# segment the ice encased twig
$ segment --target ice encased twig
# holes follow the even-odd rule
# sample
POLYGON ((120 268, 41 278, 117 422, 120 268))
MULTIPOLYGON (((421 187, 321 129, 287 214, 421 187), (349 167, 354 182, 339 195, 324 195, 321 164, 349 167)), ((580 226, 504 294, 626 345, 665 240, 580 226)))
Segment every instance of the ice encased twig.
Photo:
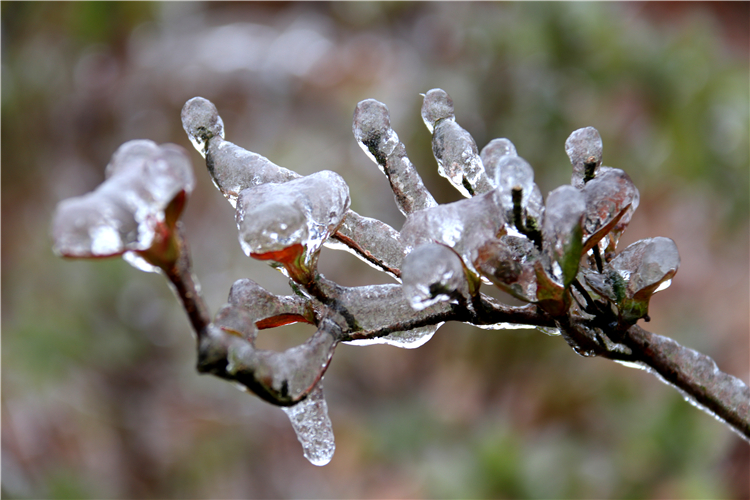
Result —
POLYGON ((588 173, 592 178, 602 163, 602 152, 603 146, 601 137, 598 131, 592 127, 586 127, 574 131, 567 139, 565 143, 565 150, 571 162, 573 169, 571 180, 571 184, 578 189, 582 189, 585 183, 588 169, 588 173))
POLYGON ((304 455, 313 465, 320 466, 326 465, 332 459, 335 449, 335 444, 332 426, 328 413, 327 403, 325 399, 321 381, 305 399, 295 405, 281 408, 288 417, 303 448, 304 455))
POLYGON ((433 134, 432 147, 434 156, 438 164, 438 171, 440 175, 448 179, 455 188, 465 196, 469 197, 490 191, 493 187, 487 176, 475 142, 471 135, 455 121, 453 102, 449 95, 442 89, 432 89, 425 94, 421 113, 424 123, 433 134))
POLYGON ((387 176, 399 209, 405 216, 414 211, 432 207, 437 205, 435 200, 425 187, 421 178, 406 154, 405 146, 400 141, 395 131, 391 128, 389 111, 385 105, 373 99, 367 99, 357 104, 353 120, 353 133, 358 143, 363 150, 379 167, 382 172, 387 176))
POLYGON ((407 257, 404 262, 402 273, 404 295, 415 310, 421 310, 438 302, 448 301, 465 305, 470 304, 469 288, 463 264, 459 256, 451 249, 443 245, 435 243, 429 243, 420 246, 413 250, 407 257))

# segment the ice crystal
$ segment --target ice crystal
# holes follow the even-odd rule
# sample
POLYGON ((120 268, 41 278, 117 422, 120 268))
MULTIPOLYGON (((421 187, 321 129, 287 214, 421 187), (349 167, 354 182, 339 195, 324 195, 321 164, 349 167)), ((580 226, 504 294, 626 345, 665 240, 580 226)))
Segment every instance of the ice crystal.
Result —
POLYGON ((293 406, 281 408, 289 418, 297 436, 302 446, 304 455, 313 465, 320 466, 326 465, 332 459, 335 449, 335 445, 331 422, 328 413, 327 403, 324 396, 322 382, 316 387, 307 398, 293 406))

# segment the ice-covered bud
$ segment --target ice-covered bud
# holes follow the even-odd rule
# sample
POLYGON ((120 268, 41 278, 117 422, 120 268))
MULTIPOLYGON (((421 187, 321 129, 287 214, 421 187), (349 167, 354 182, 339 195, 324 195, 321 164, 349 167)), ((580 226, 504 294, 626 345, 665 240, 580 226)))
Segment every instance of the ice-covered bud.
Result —
POLYGON ((123 255, 128 262, 143 271, 154 271, 175 261, 178 254, 177 244, 173 237, 175 223, 183 208, 187 194, 193 191, 194 180, 190 162, 184 150, 179 146, 168 144, 160 146, 148 140, 135 140, 123 144, 114 154, 105 171, 106 180, 91 193, 63 201, 58 204, 53 220, 52 231, 55 252, 65 257, 78 258, 90 258, 123 255))
POLYGON ((448 119, 452 120, 455 118, 453 101, 449 95, 442 89, 437 88, 429 90, 424 96, 423 105, 421 109, 421 116, 428 130, 432 133, 437 122, 444 119, 448 119))
MULTIPOLYGON (((639 205, 640 198, 639 191, 635 185, 633 185, 634 193, 631 204, 617 223, 607 236, 606 241, 607 245, 604 249, 606 252, 611 254, 615 252, 619 240, 623 233, 627 228, 635 211, 639 205)), ((598 169, 597 176, 602 175, 613 168, 610 167, 601 167, 598 169)), ((600 248, 602 245, 600 242, 600 248)))
POLYGON ((245 311, 249 314, 258 329, 271 328, 299 322, 314 323, 314 315, 311 304, 298 296, 278 296, 266 290, 251 279, 240 279, 235 282, 230 289, 228 306, 234 309, 245 311))
POLYGON ((617 303, 620 317, 624 322, 633 323, 648 314, 648 306, 651 295, 669 286, 679 267, 680 261, 679 253, 673 239, 662 237, 657 237, 637 241, 626 248, 605 266, 602 274, 586 273, 586 282, 598 293, 617 303))
POLYGON ((438 302, 451 301, 455 303, 468 303, 470 298, 468 284, 462 261, 454 251, 443 245, 435 243, 429 243, 420 246, 413 250, 405 259, 402 269, 402 277, 404 295, 415 310, 422 310, 438 302))
POLYGON ((308 281, 315 264, 318 252, 323 243, 333 234, 341 223, 350 205, 349 190, 344 180, 336 172, 322 171, 281 184, 272 183, 259 185, 243 190, 240 194, 235 215, 242 250, 248 255, 261 260, 270 260, 282 263, 292 279, 308 281))
POLYGON ((499 161, 506 156, 517 156, 517 152, 515 147, 511 141, 505 138, 496 138, 489 142, 480 152, 480 157, 483 163, 486 174, 491 183, 497 188, 497 182, 498 177, 497 173, 499 161))
POLYGON ((608 168, 597 174, 595 178, 585 184, 582 191, 585 197, 586 211, 583 224, 584 246, 584 251, 590 250, 620 222, 632 205, 634 201, 638 199, 638 191, 629 176, 622 169, 608 168))
POLYGON ((495 191, 491 191, 485 194, 413 213, 407 219, 401 231, 402 240, 407 250, 411 250, 422 244, 436 242, 452 248, 461 258, 465 266, 477 276, 473 263, 481 246, 488 240, 499 236, 505 232, 505 219, 495 191))
POLYGON ((207 150, 207 141, 213 137, 219 137, 224 138, 224 127, 223 122, 214 104, 210 101, 202 97, 194 97, 186 102, 181 112, 181 118, 183 127, 195 149, 205 158, 207 150))
POLYGON ((542 231, 544 250, 550 258, 552 269, 552 277, 566 288, 577 274, 582 252, 582 237, 581 220, 586 208, 584 196, 580 191, 570 185, 559 187, 548 194, 542 231))
POLYGON ((535 264, 541 257, 533 242, 526 238, 508 235, 503 235, 501 238, 488 240, 478 251, 475 263, 480 273, 491 281, 502 290, 521 300, 528 302, 537 302, 537 280, 535 268, 535 264))
POLYGON ((581 189, 585 183, 592 179, 602 162, 602 141, 599 133, 594 127, 586 127, 574 131, 568 138, 565 143, 565 150, 571 162, 573 169, 571 184, 575 187, 581 189))

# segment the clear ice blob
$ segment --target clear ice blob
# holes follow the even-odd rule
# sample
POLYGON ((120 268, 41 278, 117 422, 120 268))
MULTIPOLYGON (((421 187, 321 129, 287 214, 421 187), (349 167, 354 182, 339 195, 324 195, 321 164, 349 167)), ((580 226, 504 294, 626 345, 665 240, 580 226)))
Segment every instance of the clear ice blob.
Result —
POLYGON ((470 302, 469 289, 467 280, 462 261, 454 251, 443 245, 435 243, 429 243, 417 247, 406 257, 402 270, 403 291, 412 308, 416 310, 421 310, 438 302, 449 301, 466 305, 470 302))
POLYGON ((494 188, 486 175, 475 141, 469 133, 456 123, 453 111, 453 102, 449 95, 441 89, 433 89, 425 94, 422 110, 422 117, 427 127, 433 134, 432 148, 434 156, 438 164, 438 171, 440 175, 448 179, 457 190, 467 197, 489 191, 494 188))
POLYGON ((304 456, 314 465, 323 466, 329 463, 333 456, 335 449, 335 445, 331 422, 328 413, 327 403, 325 399, 321 381, 305 400, 291 406, 281 408, 289 418, 293 428, 303 449, 304 456))
POLYGON ((65 200, 58 204, 53 220, 52 231, 55 252, 62 256, 74 258, 91 258, 124 255, 129 263, 142 270, 154 271, 159 268, 147 261, 159 262, 176 258, 176 248, 170 244, 170 236, 184 205, 186 195, 195 187, 192 168, 184 150, 178 146, 169 144, 160 146, 151 141, 135 140, 123 144, 113 155, 105 171, 106 180, 92 192, 82 196, 65 200))
POLYGON ((241 191, 236 210, 236 220, 242 249, 249 256, 263 260, 270 260, 284 264, 287 271, 293 274, 291 267, 305 267, 311 269, 321 246, 338 228, 346 214, 350 204, 349 191, 345 182, 336 172, 322 171, 281 184, 271 183, 255 186, 241 191))
POLYGON ((602 162, 602 140, 598 131, 592 127, 586 127, 574 131, 568 138, 565 143, 565 150, 571 162, 573 169, 571 184, 578 189, 582 189, 585 183, 595 176, 596 171, 600 166, 602 162))
POLYGON ((205 158, 208 169, 214 183, 234 208, 236 205, 238 196, 243 189, 267 183, 281 183, 301 177, 297 173, 279 166, 259 154, 244 149, 224 139, 223 123, 214 105, 209 101, 201 97, 196 97, 189 100, 182 109, 183 127, 194 146, 205 158))
POLYGON ((435 200, 425 187, 421 178, 413 165, 407 156, 405 147, 391 127, 389 111, 385 105, 373 99, 368 99, 358 103, 354 113, 353 126, 353 132, 357 142, 370 159, 374 161, 389 180, 399 210, 405 215, 414 211, 432 207, 437 205, 435 200))
POLYGON ((524 237, 504 235, 499 238, 488 240, 480 247, 476 261, 476 266, 480 273, 502 290, 521 300, 528 302, 537 302, 537 279, 535 265, 540 259, 540 254, 533 242, 524 237))

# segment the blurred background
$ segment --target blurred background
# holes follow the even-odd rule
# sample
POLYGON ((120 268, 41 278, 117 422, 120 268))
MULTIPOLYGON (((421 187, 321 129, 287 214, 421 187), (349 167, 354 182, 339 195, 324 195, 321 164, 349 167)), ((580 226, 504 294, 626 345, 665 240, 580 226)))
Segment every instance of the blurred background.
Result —
MULTIPOLYGON (((389 106, 393 125, 427 184, 440 203, 460 198, 436 172, 429 135, 420 118, 421 93, 438 86, 453 96, 458 122, 472 133, 480 149, 494 137, 507 137, 533 166, 543 194, 571 179, 563 142, 574 129, 592 125, 604 140, 604 164, 627 170, 640 190, 642 200, 621 245, 656 235, 675 239, 683 261, 671 287, 652 299, 649 329, 712 356, 723 370, 749 381, 749 88, 748 2, 590 3, 298 3, 2 2, 2 496, 9 498, 369 498, 749 498, 750 447, 742 440, 652 376, 605 360, 580 358, 560 339, 531 330, 485 331, 462 324, 448 324, 418 350, 340 345, 325 381, 337 447, 333 461, 322 469, 308 464, 284 413, 216 378, 198 375, 189 324, 162 277, 137 271, 121 260, 65 261, 52 255, 48 226, 58 201, 88 192, 102 182, 105 164, 121 142, 140 138, 177 143, 190 151, 198 183, 184 216, 196 272, 213 312, 224 303, 233 280, 250 277, 275 293, 290 293, 283 275, 241 254, 231 207, 218 193, 180 126, 180 108, 196 94, 213 100, 224 120, 227 139, 304 175, 326 168, 341 173, 351 188, 353 210, 400 228, 402 223, 385 178, 359 149, 350 130, 355 103, 373 97, 389 106)), ((321 272, 345 286, 390 282, 348 254, 324 249, 321 272)), ((305 340, 313 328, 294 326, 261 332, 260 347, 283 349, 305 340)))

